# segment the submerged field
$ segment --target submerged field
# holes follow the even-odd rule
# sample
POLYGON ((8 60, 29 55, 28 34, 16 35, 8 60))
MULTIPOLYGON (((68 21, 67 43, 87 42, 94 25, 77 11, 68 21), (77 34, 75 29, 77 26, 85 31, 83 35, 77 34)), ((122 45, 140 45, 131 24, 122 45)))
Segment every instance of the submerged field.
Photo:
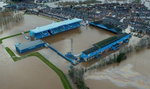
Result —
POLYGON ((1 64, 0 71, 1 72, 0 79, 0 88, 3 89, 35 89, 64 89, 62 84, 59 78, 55 72, 46 65, 39 60, 38 58, 34 57, 29 57, 17 62, 13 62, 11 58, 3 59, 0 60, 0 66, 1 64))
MULTIPOLYGON (((19 35, 21 36, 17 36, 3 40, 3 44, 0 45, 0 53, 1 51, 0 57, 1 55, 0 62, 0 73, 1 71, 0 80, 0 89, 10 89, 8 88, 15 89, 64 89, 63 85, 58 76, 55 72, 40 60, 36 57, 32 57, 26 58, 16 62, 14 62, 10 56, 9 56, 4 47, 8 47, 10 48, 16 53, 14 45, 17 43, 20 43, 28 41, 24 39, 23 36, 19 35)), ((4 31, 6 32, 1 33, 0 38, 11 35, 26 31, 30 29, 32 29, 36 27, 45 25, 50 23, 53 22, 53 21, 40 17, 32 15, 24 15, 24 19, 25 18, 23 23, 17 26, 13 27, 9 30, 4 31)))

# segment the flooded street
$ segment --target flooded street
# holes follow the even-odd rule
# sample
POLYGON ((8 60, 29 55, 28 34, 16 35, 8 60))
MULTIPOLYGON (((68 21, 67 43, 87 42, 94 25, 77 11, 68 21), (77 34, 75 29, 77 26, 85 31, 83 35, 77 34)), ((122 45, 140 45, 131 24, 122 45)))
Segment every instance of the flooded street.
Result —
POLYGON ((149 52, 150 54, 150 50, 146 50, 141 52, 134 54, 117 66, 109 66, 108 68, 101 70, 90 71, 85 74, 85 80, 88 86, 92 89, 99 89, 99 87, 103 87, 103 89, 109 89, 113 87, 113 89, 150 89, 150 73, 149 69, 150 65, 149 57, 150 58, 149 52))

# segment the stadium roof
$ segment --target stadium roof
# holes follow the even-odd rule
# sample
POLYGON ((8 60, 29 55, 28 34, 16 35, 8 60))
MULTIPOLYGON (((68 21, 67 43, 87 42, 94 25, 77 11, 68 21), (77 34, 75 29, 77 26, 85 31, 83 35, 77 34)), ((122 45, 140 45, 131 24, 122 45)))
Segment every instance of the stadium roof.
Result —
POLYGON ((40 27, 35 28, 37 29, 30 30, 30 32, 37 33, 45 31, 56 28, 61 26, 70 24, 76 22, 81 22, 83 20, 76 18, 75 19, 62 21, 60 22, 54 23, 40 27))
POLYGON ((123 37, 127 35, 128 34, 121 34, 119 35, 110 37, 101 41, 97 43, 93 44, 93 47, 88 49, 84 51, 83 52, 83 53, 88 54, 89 54, 101 48, 102 48, 107 45, 116 41, 117 40, 118 40, 123 37))
POLYGON ((101 48, 117 40, 118 40, 123 37, 127 35, 128 34, 121 34, 116 36, 110 37, 99 42, 92 45, 98 48, 101 48))

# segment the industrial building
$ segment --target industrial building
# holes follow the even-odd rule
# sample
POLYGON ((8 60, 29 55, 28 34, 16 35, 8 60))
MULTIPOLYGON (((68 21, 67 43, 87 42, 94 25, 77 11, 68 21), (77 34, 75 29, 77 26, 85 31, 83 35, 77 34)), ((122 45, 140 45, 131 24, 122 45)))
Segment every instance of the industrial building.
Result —
POLYGON ((31 41, 24 43, 18 43, 15 45, 16 51, 20 54, 28 52, 36 49, 39 48, 45 47, 45 43, 41 40, 34 40, 36 41, 31 41))
POLYGON ((37 39, 39 39, 50 36, 63 32, 74 29, 80 27, 80 22, 83 20, 79 19, 75 18, 76 19, 62 21, 60 22, 50 24, 45 26, 39 27, 35 28, 37 29, 30 30, 29 35, 34 38, 37 39))
POLYGON ((125 43, 128 43, 130 38, 131 38, 131 35, 129 34, 119 34, 121 35, 114 36, 106 39, 97 43, 96 43, 92 45, 94 46, 82 52, 82 54, 80 56, 80 61, 88 61, 88 60, 100 57, 105 51, 110 50, 115 50, 119 49, 120 46, 125 43))

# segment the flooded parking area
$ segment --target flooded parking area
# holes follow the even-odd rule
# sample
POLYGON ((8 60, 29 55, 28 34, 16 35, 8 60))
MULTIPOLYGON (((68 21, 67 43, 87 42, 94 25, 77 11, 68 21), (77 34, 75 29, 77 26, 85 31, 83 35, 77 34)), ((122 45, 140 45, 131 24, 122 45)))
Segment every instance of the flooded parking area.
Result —
POLYGON ((85 80, 88 86, 92 89, 99 89, 99 87, 102 87, 104 89, 109 89, 113 87, 113 89, 150 89, 150 73, 149 69, 150 65, 149 57, 150 58, 149 52, 150 54, 150 50, 146 50, 141 52, 134 54, 120 64, 116 66, 110 66, 107 68, 102 70, 98 70, 90 71, 85 74, 85 80))

